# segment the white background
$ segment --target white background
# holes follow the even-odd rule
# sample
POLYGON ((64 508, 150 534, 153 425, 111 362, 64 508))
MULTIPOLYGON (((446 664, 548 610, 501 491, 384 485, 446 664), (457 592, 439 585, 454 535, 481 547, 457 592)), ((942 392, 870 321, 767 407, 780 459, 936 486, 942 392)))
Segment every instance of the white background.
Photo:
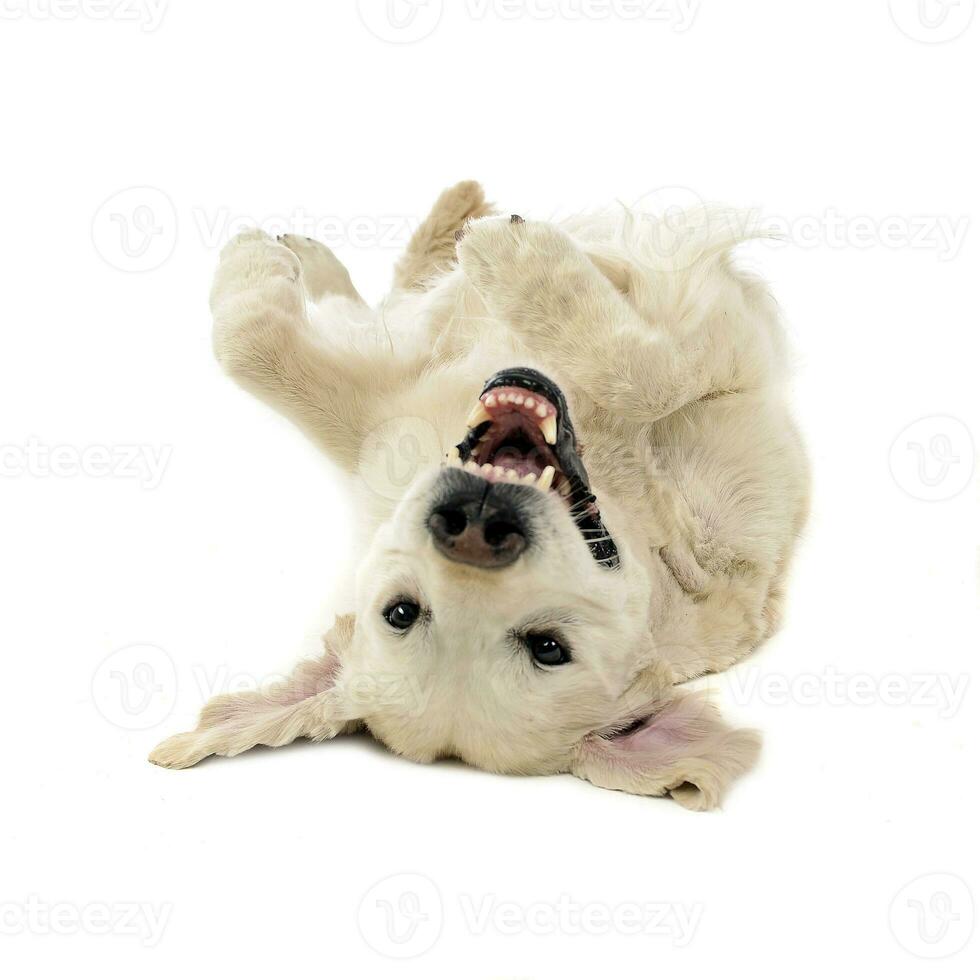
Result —
POLYGON ((4 138, 0 388, 3 780, 0 949, 5 976, 467 977, 702 977, 733 970, 757 977, 852 975, 959 978, 974 974, 980 940, 971 937, 980 871, 977 847, 976 541, 978 166, 976 116, 980 23, 971 0, 950 8, 914 2, 701 2, 693 11, 663 2, 637 20, 629 0, 424 3, 418 8, 365 4, 172 0, 162 11, 116 1, 4 0, 0 37, 4 138), (731 675, 711 680, 728 716, 765 731, 765 759, 714 814, 692 814, 672 803, 604 792, 572 778, 504 779, 448 763, 418 767, 358 738, 251 754, 173 773, 144 762, 160 737, 189 727, 207 695, 260 679, 314 650, 346 571, 349 513, 335 473, 294 430, 223 377, 211 357, 206 297, 219 247, 242 221, 326 236, 370 302, 381 300, 400 246, 444 185, 477 177, 503 209, 541 218, 611 203, 699 198, 758 209, 788 233, 789 245, 753 245, 744 257, 770 279, 790 321, 798 368, 794 397, 815 465, 815 503, 781 634, 731 675))

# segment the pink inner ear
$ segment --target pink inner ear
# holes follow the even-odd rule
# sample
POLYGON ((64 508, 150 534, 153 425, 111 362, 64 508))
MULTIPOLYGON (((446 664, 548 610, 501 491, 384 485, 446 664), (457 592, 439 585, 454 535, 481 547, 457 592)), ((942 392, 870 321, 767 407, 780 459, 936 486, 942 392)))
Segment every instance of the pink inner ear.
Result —
POLYGON ((712 734, 714 714, 710 704, 705 697, 696 692, 677 699, 656 710, 649 718, 638 727, 626 733, 608 738, 595 738, 592 746, 597 749, 605 748, 615 754, 621 753, 641 757, 646 764, 659 765, 668 764, 682 757, 692 744, 701 741, 712 734))
POLYGON ((729 782, 752 765, 759 751, 759 736, 746 729, 733 729, 726 726, 705 692, 675 692, 675 698, 668 703, 651 706, 640 725, 605 738, 597 732, 583 741, 573 772, 601 786, 649 795, 660 795, 668 791, 684 805, 694 809, 712 808, 718 804, 729 782))

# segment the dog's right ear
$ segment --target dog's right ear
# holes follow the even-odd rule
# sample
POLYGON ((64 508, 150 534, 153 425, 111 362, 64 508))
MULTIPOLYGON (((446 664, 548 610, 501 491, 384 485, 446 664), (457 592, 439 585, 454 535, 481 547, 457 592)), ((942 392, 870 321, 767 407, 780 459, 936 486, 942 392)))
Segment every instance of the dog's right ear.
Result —
POLYGON ((257 745, 282 746, 302 737, 323 740, 357 728, 359 722, 342 698, 336 686, 345 653, 353 640, 355 617, 348 614, 337 618, 333 627, 324 638, 325 651, 321 657, 300 663, 285 680, 260 691, 218 695, 202 709, 197 729, 168 738, 157 746, 149 756, 149 762, 168 768, 187 768, 211 755, 234 756, 257 745))
POLYGON ((642 795, 659 796, 667 794, 689 809, 702 810, 717 807, 730 783, 753 765, 759 753, 760 741, 757 732, 727 726, 704 691, 689 691, 674 694, 621 733, 594 733, 583 740, 571 769, 572 773, 601 787, 642 795))

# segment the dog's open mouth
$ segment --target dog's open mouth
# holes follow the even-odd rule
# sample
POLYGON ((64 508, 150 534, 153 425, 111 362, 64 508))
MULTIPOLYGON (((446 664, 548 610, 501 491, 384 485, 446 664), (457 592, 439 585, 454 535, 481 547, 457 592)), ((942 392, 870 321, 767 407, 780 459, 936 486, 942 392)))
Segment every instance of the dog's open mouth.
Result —
POLYGON ((539 372, 528 368, 513 368, 498 373, 487 382, 477 403, 466 422, 467 435, 449 454, 449 463, 493 483, 507 483, 531 486, 543 492, 557 494, 564 500, 597 561, 608 567, 618 567, 619 557, 615 543, 602 522, 577 445, 566 402, 560 388, 539 372))

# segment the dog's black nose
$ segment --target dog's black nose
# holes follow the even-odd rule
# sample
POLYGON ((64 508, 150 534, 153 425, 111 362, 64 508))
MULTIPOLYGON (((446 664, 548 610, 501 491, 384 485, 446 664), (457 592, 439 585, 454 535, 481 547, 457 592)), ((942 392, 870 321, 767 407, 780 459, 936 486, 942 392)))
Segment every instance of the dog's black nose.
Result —
POLYGON ((477 486, 455 489, 436 503, 428 518, 428 527, 438 550, 451 560, 488 569, 504 567, 513 563, 526 549, 528 542, 528 531, 517 504, 499 495, 498 487, 488 487, 485 481, 473 478, 477 486))

